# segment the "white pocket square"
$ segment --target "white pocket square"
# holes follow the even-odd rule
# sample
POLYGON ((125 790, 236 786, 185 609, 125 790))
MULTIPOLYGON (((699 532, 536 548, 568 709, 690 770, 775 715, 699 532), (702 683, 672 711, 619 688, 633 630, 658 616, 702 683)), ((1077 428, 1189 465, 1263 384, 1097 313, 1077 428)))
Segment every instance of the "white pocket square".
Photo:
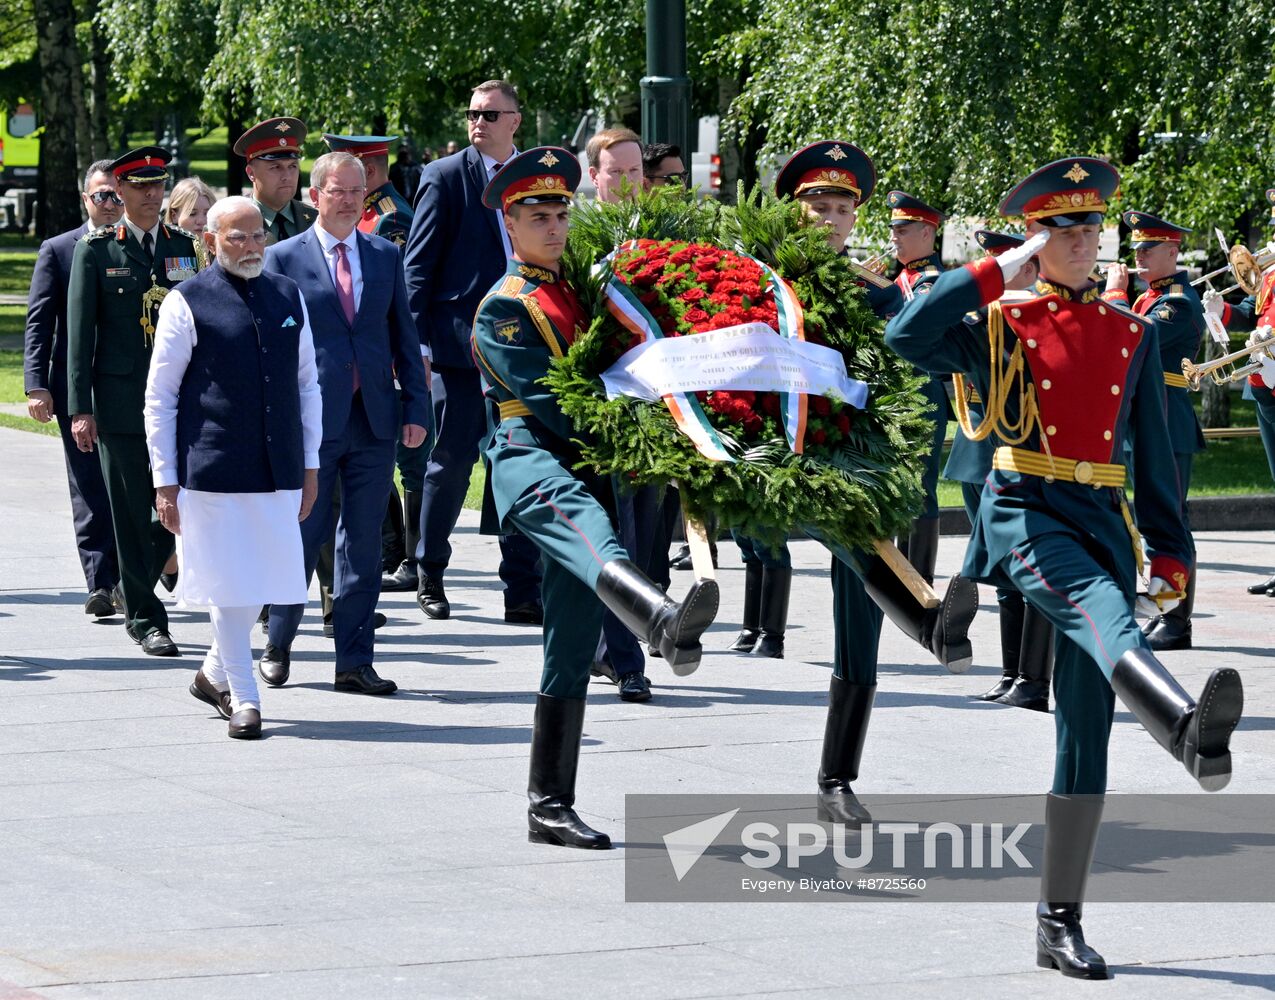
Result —
POLYGON ((282 328, 294 327, 298 324, 295 319, 290 315, 282 324, 282 328))

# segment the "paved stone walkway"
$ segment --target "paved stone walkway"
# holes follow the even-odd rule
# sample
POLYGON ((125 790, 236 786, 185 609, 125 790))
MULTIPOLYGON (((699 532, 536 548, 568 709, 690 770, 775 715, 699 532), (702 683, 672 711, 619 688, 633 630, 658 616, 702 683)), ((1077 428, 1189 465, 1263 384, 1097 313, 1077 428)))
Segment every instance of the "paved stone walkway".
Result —
MULTIPOLYGON (((464 514, 449 588, 456 612, 448 623, 425 622, 409 595, 385 595, 377 667, 403 688, 393 700, 333 693, 331 644, 308 615, 286 689, 263 689, 266 740, 240 744, 185 690, 210 637, 206 615, 173 612, 182 659, 150 660, 124 637, 119 622, 85 618, 58 439, 0 429, 0 498, 6 525, 0 552, 0 998, 168 1000, 472 997, 1074 997, 1243 997, 1275 992, 1275 905, 1091 905, 1085 931, 1117 970, 1114 985, 1077 983, 1034 968, 1033 912, 1029 904, 625 904, 623 799, 626 792, 808 792, 817 768, 831 649, 830 595, 823 550, 799 541, 787 659, 762 661, 725 652, 737 626, 743 574, 723 545, 723 609, 701 670, 681 680, 653 660, 654 702, 626 706, 603 681, 593 684, 579 784, 580 811, 621 845, 605 854, 528 845, 524 827, 527 746, 540 660, 538 632, 502 623, 496 548, 464 514)), ((976 668, 962 677, 944 674, 893 628, 884 633, 880 694, 858 788, 867 793, 1043 793, 1052 777, 1052 719, 970 700, 998 673, 997 625, 989 590, 975 628, 976 668)), ((1275 685, 1271 647, 1273 602, 1243 594, 1243 586, 1275 565, 1272 535, 1237 531, 1202 535, 1197 650, 1167 656, 1186 688, 1196 690, 1211 667, 1231 663, 1243 670, 1249 711, 1234 741, 1237 775, 1225 795, 1275 791, 1275 685)), ((1121 708, 1112 741, 1112 792, 1189 792, 1194 786, 1121 708)), ((943 539, 939 573, 957 568, 961 542, 943 539)))

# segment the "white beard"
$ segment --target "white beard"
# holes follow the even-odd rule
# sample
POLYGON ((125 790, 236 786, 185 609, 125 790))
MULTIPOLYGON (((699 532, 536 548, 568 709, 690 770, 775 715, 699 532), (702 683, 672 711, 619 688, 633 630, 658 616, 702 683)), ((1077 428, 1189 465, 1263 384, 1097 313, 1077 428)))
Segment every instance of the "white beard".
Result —
POLYGON ((247 259, 234 260, 223 250, 218 252, 217 257, 218 263, 230 274, 245 279, 252 279, 261 275, 264 265, 264 259, 260 255, 247 259))

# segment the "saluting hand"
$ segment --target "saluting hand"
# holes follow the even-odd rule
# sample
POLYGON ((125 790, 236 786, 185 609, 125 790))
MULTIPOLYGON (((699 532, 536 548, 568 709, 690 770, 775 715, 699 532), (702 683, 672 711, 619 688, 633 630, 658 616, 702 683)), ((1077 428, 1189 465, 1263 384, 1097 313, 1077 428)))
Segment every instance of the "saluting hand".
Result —
POLYGON ((1022 245, 1006 251, 997 256, 996 260, 1001 269, 1004 281, 1008 282, 1014 278, 1024 265, 1042 249, 1051 237, 1051 230, 1044 228, 1030 238, 1022 245))
POLYGON ((305 469, 304 474, 301 501, 299 512, 298 521, 302 522, 309 516, 314 505, 317 495, 317 469, 305 469))
POLYGON ((157 487, 155 503, 157 513, 164 528, 174 535, 180 535, 180 517, 177 504, 178 485, 157 487))

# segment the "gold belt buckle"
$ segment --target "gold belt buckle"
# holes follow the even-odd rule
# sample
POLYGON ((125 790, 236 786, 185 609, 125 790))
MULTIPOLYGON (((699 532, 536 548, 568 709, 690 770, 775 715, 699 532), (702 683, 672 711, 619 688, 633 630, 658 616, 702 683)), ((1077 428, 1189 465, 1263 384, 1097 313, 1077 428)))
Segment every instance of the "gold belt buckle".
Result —
POLYGON ((1076 463, 1074 471, 1074 478, 1076 482, 1082 485, 1086 485, 1092 482, 1094 475, 1094 469, 1092 464, 1087 461, 1080 461, 1076 463))

